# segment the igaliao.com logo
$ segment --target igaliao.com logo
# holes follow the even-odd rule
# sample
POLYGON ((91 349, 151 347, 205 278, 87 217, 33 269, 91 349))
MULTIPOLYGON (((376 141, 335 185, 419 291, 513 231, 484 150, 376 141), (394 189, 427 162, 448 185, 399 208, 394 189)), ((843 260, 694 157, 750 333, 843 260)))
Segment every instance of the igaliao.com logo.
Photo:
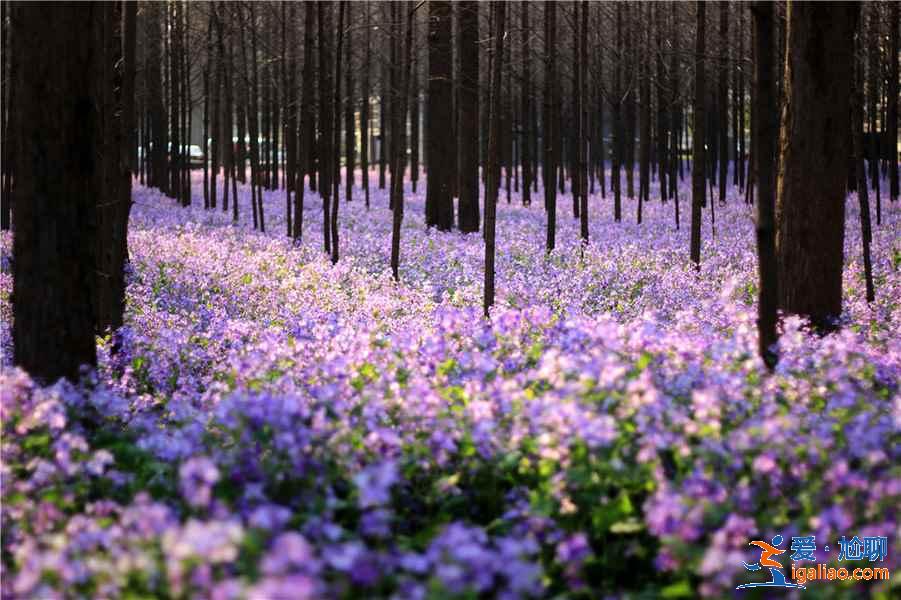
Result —
MULTIPOLYGON (((806 583, 817 580, 830 581, 857 581, 888 580, 890 576, 890 569, 882 567, 832 567, 822 563, 806 566, 797 566, 794 562, 805 561, 817 562, 816 554, 817 550, 815 536, 801 536, 792 538, 791 547, 792 555, 791 580, 786 579, 783 565, 772 558, 787 552, 781 546, 784 540, 782 535, 776 534, 769 543, 761 540, 750 541, 749 545, 758 547, 761 552, 760 561, 750 564, 742 562, 746 570, 753 572, 769 569, 770 581, 745 583, 735 589, 762 588, 783 588, 806 589, 806 583)), ((871 562, 883 562, 887 554, 887 536, 871 536, 862 538, 855 536, 849 540, 843 535, 838 543, 840 549, 838 557, 839 562, 847 560, 867 560, 871 562)), ((828 554, 830 546, 826 545, 823 550, 828 554)))

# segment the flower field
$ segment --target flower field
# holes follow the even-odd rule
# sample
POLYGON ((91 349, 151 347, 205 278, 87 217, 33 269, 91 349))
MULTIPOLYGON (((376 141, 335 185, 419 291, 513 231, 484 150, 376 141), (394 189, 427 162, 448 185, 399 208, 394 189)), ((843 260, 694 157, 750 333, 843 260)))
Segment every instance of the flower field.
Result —
MULTIPOLYGON (((624 222, 613 223, 612 198, 590 197, 591 243, 582 253, 569 194, 558 198, 557 250, 546 257, 540 189, 529 209, 501 198, 498 207, 497 304, 489 321, 482 316, 483 237, 426 230, 423 221, 425 186, 407 191, 398 285, 389 270, 391 212, 373 177, 371 209, 366 210, 359 187, 353 202, 341 202, 340 261, 334 267, 322 250, 322 211, 318 196, 307 192, 302 246, 284 236, 284 192, 266 192, 267 233, 251 231, 249 189, 242 189, 240 225, 233 226, 228 212, 203 210, 200 180, 195 180, 194 207, 183 209, 154 190, 136 187, 129 234, 131 266, 125 324, 113 353, 111 338, 101 340, 101 367, 81 384, 38 387, 20 370, 2 370, 2 549, 4 598, 452 598, 765 598, 733 588, 755 577, 741 565, 759 559, 749 540, 814 534, 820 547, 844 536, 888 536, 887 568, 901 568, 901 207, 887 202, 872 244, 877 301, 865 303, 856 197, 848 198, 842 329, 821 338, 796 317, 783 321, 777 370, 769 375, 756 353, 756 257, 752 211, 737 194, 716 210, 715 233, 706 210, 700 274, 688 260, 688 180, 681 189, 683 228, 674 229, 673 202, 645 204, 642 225, 635 225, 636 201, 624 199, 624 222)), ((819 598, 893 597, 898 582, 813 582, 804 593, 819 598)), ((3 232, 0 310, 4 364, 11 362, 11 236, 3 232)), ((837 552, 819 552, 820 562, 837 563, 837 552)))

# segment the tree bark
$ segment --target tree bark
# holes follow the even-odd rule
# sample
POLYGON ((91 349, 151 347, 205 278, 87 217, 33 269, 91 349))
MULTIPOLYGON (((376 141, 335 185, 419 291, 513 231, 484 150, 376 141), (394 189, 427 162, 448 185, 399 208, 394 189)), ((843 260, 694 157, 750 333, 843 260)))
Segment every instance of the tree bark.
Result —
POLYGON ((863 28, 862 23, 857 32, 854 54, 854 80, 851 92, 852 126, 851 130, 859 206, 866 295, 867 302, 873 302, 875 297, 870 246, 872 241, 872 236, 867 177, 864 158, 863 125, 864 121, 863 106, 864 95, 863 90, 863 73, 864 65, 862 57, 863 28))
POLYGON ((546 253, 552 252, 555 247, 556 223, 556 174, 557 162, 555 138, 556 134, 555 110, 556 82, 556 3, 552 0, 545 0, 545 49, 547 57, 545 76, 543 127, 544 160, 543 169, 543 180, 545 200, 545 208, 547 213, 546 253))
POLYGON ((498 165, 500 149, 500 120, 502 107, 501 96, 501 77, 503 66, 503 41, 506 33, 505 26, 505 16, 506 2, 495 2, 492 6, 495 15, 494 22, 495 26, 493 44, 494 48, 491 87, 490 121, 488 156, 489 184, 488 182, 485 206, 485 273, 483 309, 486 317, 490 317, 490 309, 495 301, 495 243, 496 209, 499 185, 499 174, 498 165))
POLYGON ((460 153, 459 166, 459 195, 458 228, 465 233, 479 231, 480 222, 479 207, 479 130, 471 124, 479 123, 479 61, 478 30, 479 6, 477 2, 461 2, 458 10, 459 22, 458 50, 460 57, 460 100, 458 110, 458 118, 463 126, 458 128, 460 135, 458 147, 460 153))
POLYGON ((452 155, 453 148, 450 124, 453 117, 452 96, 453 92, 451 66, 452 62, 450 3, 445 1, 431 0, 429 4, 429 75, 426 123, 426 135, 428 174, 426 196, 426 226, 434 226, 441 230, 450 230, 453 224, 453 201, 451 193, 453 172, 452 165, 453 159, 452 155))
MULTIPOLYGON (((414 13, 415 9, 412 2, 405 3, 404 7, 407 11, 407 20, 405 38, 405 48, 403 61, 401 91, 399 95, 400 104, 400 110, 395 112, 395 118, 400 123, 395 123, 398 137, 393 147, 394 152, 393 156, 394 166, 392 174, 402 170, 402 149, 406 147, 405 136, 405 128, 399 125, 406 121, 408 109, 409 96, 410 66, 412 62, 412 37, 414 13)), ((403 176, 392 176, 391 180, 393 200, 391 258, 391 267, 394 280, 399 282, 399 264, 400 236, 404 210, 403 187, 403 176)), ((391 69, 397 69, 397 65, 392 65, 391 69)))
POLYGON ((529 18, 529 3, 525 2, 521 4, 521 45, 522 79, 520 91, 521 105, 521 115, 520 120, 522 133, 520 137, 522 172, 522 205, 531 206, 532 165, 531 150, 531 116, 531 59, 530 38, 531 34, 529 18))
POLYGON ((692 139, 693 156, 692 161, 692 201, 691 224, 690 257, 700 271, 701 232, 701 208, 705 201, 705 170, 706 162, 704 145, 705 139, 704 125, 705 113, 704 109, 705 95, 705 31, 706 27, 705 6, 704 1, 697 1, 696 6, 696 32, 694 82, 693 124, 692 139))
POLYGON ((860 5, 849 3, 820 4, 790 1, 788 5, 788 40, 786 69, 783 90, 785 104, 780 133, 780 156, 777 185, 777 247, 780 309, 807 317, 821 331, 833 328, 841 312, 845 190, 848 157, 850 122, 849 91, 852 83, 853 37, 860 5))
MULTIPOLYGON (((756 238, 759 269, 758 313, 758 351, 761 358, 770 370, 774 367, 778 359, 775 347, 778 337, 776 328, 777 318, 778 278, 776 258, 774 213, 775 209, 775 166, 774 161, 776 136, 773 120, 755 118, 752 123, 755 148, 762 149, 761 159, 756 162, 759 179, 756 226, 756 238)), ((754 111, 756 115, 771 115, 776 111, 773 60, 773 3, 761 0, 753 4, 754 34, 759 51, 754 65, 755 105, 754 111)))
POLYGON ((77 382, 81 365, 96 366, 95 319, 96 254, 97 236, 96 205, 99 194, 98 182, 105 166, 101 150, 103 141, 93 87, 98 84, 88 74, 95 73, 94 64, 106 58, 92 42, 92 31, 105 8, 99 4, 88 5, 24 3, 11 6, 15 31, 13 56, 26 68, 17 69, 15 85, 22 101, 17 105, 14 139, 16 143, 16 183, 13 190, 14 235, 13 240, 13 361, 41 383, 51 383, 62 376, 77 382))

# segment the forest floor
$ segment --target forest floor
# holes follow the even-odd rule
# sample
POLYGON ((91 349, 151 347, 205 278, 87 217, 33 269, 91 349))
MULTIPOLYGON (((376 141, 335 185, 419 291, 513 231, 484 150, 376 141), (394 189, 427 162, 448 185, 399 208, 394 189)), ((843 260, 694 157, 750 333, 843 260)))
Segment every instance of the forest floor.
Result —
MULTIPOLYGON (((767 579, 741 565, 760 560, 750 541, 815 535, 817 562, 838 566, 901 566, 901 206, 883 201, 883 224, 874 228, 873 257, 877 301, 866 304, 856 196, 848 196, 842 329, 826 337, 815 336, 794 316, 783 321, 776 372, 769 374, 756 355, 756 257, 752 210, 731 186, 725 205, 716 205, 715 233, 705 209, 700 274, 688 261, 689 181, 679 186, 682 228, 675 230, 673 202, 660 203, 655 183, 638 226, 635 200, 623 199, 623 222, 613 222, 612 195, 590 197, 590 244, 582 253, 570 195, 558 196, 557 249, 546 257, 543 191, 532 194, 532 207, 498 200, 497 304, 489 321, 482 317, 483 242, 481 235, 427 230, 423 224, 425 179, 415 195, 407 188, 398 284, 389 275, 391 211, 373 173, 370 210, 359 187, 340 207, 340 261, 334 267, 323 251, 321 200, 307 191, 302 244, 286 238, 284 191, 264 193, 267 233, 253 232, 248 188, 240 189, 240 225, 233 226, 230 212, 203 210, 201 183, 195 172, 193 206, 183 209, 154 190, 136 186, 129 235, 131 261, 121 351, 111 356, 109 338, 101 341, 99 371, 77 386, 35 387, 24 372, 2 369, 3 598, 100 597, 320 598, 579 597, 725 597, 738 584, 767 579), (887 537, 887 556, 879 564, 838 558, 840 537, 887 537)), ((809 581, 818 598, 887 597, 899 589, 883 582, 809 581)), ((3 233, 0 285, 2 363, 10 364, 11 235, 3 233)))

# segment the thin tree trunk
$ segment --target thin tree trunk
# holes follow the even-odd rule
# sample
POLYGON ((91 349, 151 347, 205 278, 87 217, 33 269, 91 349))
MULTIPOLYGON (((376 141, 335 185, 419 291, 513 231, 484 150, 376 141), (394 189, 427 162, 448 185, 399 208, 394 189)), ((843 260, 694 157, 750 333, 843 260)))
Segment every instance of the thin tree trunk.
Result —
MULTIPOLYGON (((409 96, 410 68, 412 61, 412 38, 414 11, 413 3, 409 2, 404 7, 407 11, 407 18, 403 64, 402 89, 399 97, 401 104, 400 110, 396 112, 395 117, 398 122, 395 130, 398 136, 394 148, 394 159, 395 167, 391 173, 395 173, 401 170, 402 156, 402 149, 406 147, 405 136, 405 128, 398 125, 406 121, 408 109, 409 96)), ((391 268, 394 280, 399 282, 399 262, 400 236, 404 210, 403 187, 403 176, 392 176, 391 182, 394 208, 392 218, 391 268)), ((397 69, 397 65, 392 65, 392 69, 397 69)))
POLYGON ((875 297, 870 246, 872 241, 872 237, 867 179, 864 157, 863 128, 864 117, 863 112, 863 62, 862 56, 863 27, 862 22, 858 29, 854 51, 855 59, 854 64, 855 68, 854 85, 851 92, 851 108, 853 113, 851 134, 853 142, 853 150, 857 181, 857 193, 859 202, 862 246, 865 279, 866 297, 867 302, 873 302, 875 297))
POLYGON ((318 185, 323 204, 323 225, 324 249, 327 254, 331 255, 331 234, 330 219, 331 209, 330 205, 332 189, 332 175, 331 171, 332 161, 331 143, 333 135, 333 111, 328 101, 332 94, 332 63, 331 46, 332 38, 331 3, 326 1, 320 1, 316 3, 318 8, 319 78, 319 99, 320 131, 319 142, 317 146, 320 175, 318 185))
MULTIPOLYGON (((353 189, 355 182, 355 133, 354 110, 354 88, 352 64, 352 28, 348 28, 347 39, 344 43, 345 81, 345 106, 344 118, 345 126, 344 130, 345 138, 345 200, 349 202, 353 199, 353 189)), ((347 3, 346 10, 346 23, 350 23, 352 18, 351 11, 353 4, 347 3)))
POLYGON ((340 203, 338 196, 340 181, 340 132, 341 98, 341 83, 342 49, 344 38, 345 16, 348 3, 340 2, 338 8, 337 40, 335 51, 335 82, 333 110, 335 124, 332 143, 333 153, 333 166, 331 170, 333 174, 333 197, 330 223, 331 231, 331 258, 332 264, 337 264, 339 257, 339 244, 338 215, 340 203))
POLYGON ((370 111, 371 107, 370 96, 371 92, 370 83, 371 59, 371 28, 370 5, 368 0, 364 3, 365 19, 365 44, 364 63, 362 75, 362 80, 360 128, 361 135, 360 158, 362 178, 361 183, 363 187, 365 206, 368 211, 370 204, 369 169, 369 145, 370 111))
POLYGON ((556 194, 555 179, 557 160, 555 138, 555 119, 554 114, 556 87, 556 3, 552 0, 546 0, 544 7, 545 11, 545 49, 547 56, 544 96, 544 125, 543 138, 544 148, 543 181, 545 197, 545 207, 547 215, 546 253, 552 252, 555 247, 556 221, 556 194))
POLYGON ((705 167, 706 163, 704 146, 705 136, 704 130, 705 122, 704 104, 705 100, 705 64, 704 60, 706 19, 705 14, 705 3, 701 0, 696 3, 696 43, 695 48, 693 120, 692 143, 693 150, 692 165, 692 199, 690 255, 697 269, 700 270, 701 230, 701 209, 705 199, 705 167))
MULTIPOLYGON (((772 370, 777 360, 775 345, 778 339, 776 330, 777 318, 778 279, 776 258, 774 213, 775 207, 775 166, 774 162, 776 134, 772 119, 755 118, 752 122, 755 148, 762 148, 761 160, 756 163, 759 176, 756 229, 756 238, 759 269, 758 318, 758 351, 762 360, 772 370)), ((754 34, 758 49, 754 74, 756 93, 754 115, 769 115, 775 112, 775 99, 773 57, 773 12, 774 4, 765 0, 761 0, 753 4, 754 34)))
POLYGON ((485 205, 485 275, 483 308, 486 317, 490 317, 490 309, 495 303, 495 241, 496 211, 499 183, 498 179, 499 171, 497 167, 499 159, 500 112, 502 108, 501 95, 501 78, 503 66, 503 40, 505 36, 505 16, 506 2, 496 2, 492 5, 495 15, 494 22, 495 26, 493 43, 494 47, 491 86, 490 122, 488 156, 488 168, 490 180, 488 184, 485 205))
POLYGON ((463 233, 479 231, 480 220, 479 209, 479 130, 471 125, 479 122, 479 63, 478 30, 479 6, 477 2, 461 2, 458 9, 459 23, 458 48, 461 75, 459 79, 460 99, 457 118, 464 124, 470 125, 457 128, 461 136, 458 146, 460 154, 459 167, 459 196, 458 227, 463 233))

